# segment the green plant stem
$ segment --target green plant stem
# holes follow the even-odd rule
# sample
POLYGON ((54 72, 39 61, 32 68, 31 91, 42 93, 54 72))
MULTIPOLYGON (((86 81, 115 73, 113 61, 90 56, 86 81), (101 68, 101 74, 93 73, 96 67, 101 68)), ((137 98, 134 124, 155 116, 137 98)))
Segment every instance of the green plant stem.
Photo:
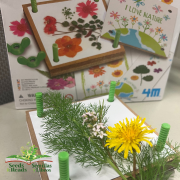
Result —
POLYGON ((108 157, 107 159, 107 163, 109 163, 114 170, 120 175, 123 180, 127 180, 127 179, 122 173, 114 164, 108 157))
POLYGON ((133 155, 133 177, 136 178, 136 152, 134 150, 133 155))
POLYGON ((84 71, 81 71, 81 78, 82 86, 84 93, 84 94, 86 98, 85 85, 85 80, 84 75, 84 71))
POLYGON ((141 81, 140 85, 142 85, 142 73, 141 76, 141 81))

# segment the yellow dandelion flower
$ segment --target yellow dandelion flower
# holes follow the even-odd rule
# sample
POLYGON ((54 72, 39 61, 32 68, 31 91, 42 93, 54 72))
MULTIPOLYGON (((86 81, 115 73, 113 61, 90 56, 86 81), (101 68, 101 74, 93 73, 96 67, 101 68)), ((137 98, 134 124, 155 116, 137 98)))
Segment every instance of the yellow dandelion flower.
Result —
POLYGON ((146 137, 147 134, 152 133, 156 130, 155 129, 151 130, 148 129, 149 126, 142 126, 144 123, 146 119, 144 118, 141 122, 141 118, 138 116, 136 119, 132 120, 132 118, 130 122, 129 121, 126 117, 126 124, 124 122, 119 121, 119 123, 115 124, 115 127, 108 127, 109 131, 106 132, 108 136, 107 135, 108 139, 106 141, 105 147, 106 146, 110 147, 108 148, 113 148, 114 146, 114 151, 117 151, 118 149, 118 153, 122 153, 120 152, 124 151, 124 158, 127 158, 128 156, 129 150, 132 154, 134 149, 137 153, 140 153, 140 142, 142 141, 146 141, 151 147, 152 145, 152 143, 147 139, 151 139, 148 137, 146 137))

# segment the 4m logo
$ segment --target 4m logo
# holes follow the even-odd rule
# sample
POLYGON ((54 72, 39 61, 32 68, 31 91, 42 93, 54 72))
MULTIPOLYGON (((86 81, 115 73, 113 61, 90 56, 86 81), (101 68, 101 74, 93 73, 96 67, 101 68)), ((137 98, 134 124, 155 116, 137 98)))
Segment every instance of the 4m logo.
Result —
MULTIPOLYGON (((43 161, 52 162, 52 160, 51 156, 45 155, 38 155, 37 150, 38 152, 38 148, 35 147, 35 145, 28 147, 29 144, 29 141, 27 144, 27 147, 21 147, 21 155, 13 155, 9 156, 5 159, 5 163, 15 162, 19 162, 25 163, 29 165, 35 162, 43 161)), ((22 164, 20 163, 19 166, 15 167, 16 168, 22 167, 22 164)), ((11 165, 10 163, 9 165, 11 165)))
POLYGON ((144 89, 142 93, 142 94, 146 94, 147 97, 159 97, 160 91, 162 89, 159 88, 155 88, 157 89, 146 89, 148 90, 144 89))

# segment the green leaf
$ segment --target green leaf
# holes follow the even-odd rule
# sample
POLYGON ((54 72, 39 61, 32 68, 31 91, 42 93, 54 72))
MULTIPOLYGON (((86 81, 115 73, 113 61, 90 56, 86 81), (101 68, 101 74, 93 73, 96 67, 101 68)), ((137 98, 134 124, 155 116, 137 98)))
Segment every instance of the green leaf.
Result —
POLYGON ((95 46, 96 46, 96 44, 98 43, 94 42, 90 45, 95 46))
POLYGON ((95 22, 91 20, 89 23, 92 24, 96 23, 95 22))
POLYGON ((87 34, 87 31, 83 30, 85 31, 82 31, 82 34, 85 35, 87 34))
POLYGON ((77 25, 77 21, 72 21, 71 24, 75 26, 77 25))
POLYGON ((134 73, 139 74, 146 74, 150 72, 150 71, 145 65, 141 65, 139 66, 134 69, 133 70, 134 73))
POLYGON ((81 38, 82 35, 79 33, 78 32, 75 36, 77 37, 75 38, 81 38))
POLYGON ((87 23, 83 26, 85 27, 89 27, 89 24, 87 23))
POLYGON ((50 79, 51 79, 50 73, 46 71, 42 71, 38 69, 36 69, 39 73, 45 76, 50 79))
POLYGON ((97 16, 95 15, 92 16, 93 19, 97 19, 97 16))
POLYGON ((100 21, 100 24, 103 25, 105 23, 102 21, 100 21))
POLYGON ((80 18, 78 20, 79 23, 84 23, 84 20, 80 18))
POLYGON ((82 25, 78 25, 78 28, 82 28, 84 26, 82 25))
POLYGON ((149 75, 144 77, 143 76, 143 80, 148 81, 152 81, 153 80, 153 76, 149 75))
POLYGON ((76 27, 72 26, 69 28, 69 31, 73 31, 75 28, 76 27))
POLYGON ((100 46, 101 46, 101 43, 97 42, 97 45, 100 46))
POLYGON ((99 23, 101 21, 99 19, 95 21, 95 23, 99 23))
POLYGON ((97 28, 95 27, 97 26, 93 25, 89 27, 94 30, 97 28))
POLYGON ((93 38, 89 38, 89 41, 93 41, 93 38))
POLYGON ((100 46, 95 47, 99 50, 103 47, 100 46))
POLYGON ((70 25, 68 21, 64 21, 62 24, 63 27, 68 27, 70 25))

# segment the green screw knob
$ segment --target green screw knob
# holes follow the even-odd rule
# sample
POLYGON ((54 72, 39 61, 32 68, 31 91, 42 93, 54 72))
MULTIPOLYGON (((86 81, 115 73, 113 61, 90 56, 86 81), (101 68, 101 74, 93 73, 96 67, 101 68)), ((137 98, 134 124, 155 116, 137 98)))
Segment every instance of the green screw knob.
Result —
POLYGON ((59 62, 58 51, 58 46, 55 42, 53 45, 53 58, 54 62, 59 62))
POLYGON ((67 152, 63 151, 58 154, 59 164, 60 179, 61 180, 69 180, 69 154, 67 152))
POLYGON ((116 81, 111 81, 110 86, 109 96, 108 100, 109 102, 113 102, 114 100, 115 89, 116 85, 116 81))
POLYGON ((162 151, 166 143, 167 138, 169 133, 170 127, 171 126, 167 123, 163 123, 161 126, 161 128, 157 143, 157 149, 158 151, 162 151))
POLYGON ((34 95, 36 95, 36 103, 37 111, 37 115, 38 117, 42 117, 43 113, 43 105, 42 92, 38 92, 34 95))
POLYGON ((120 29, 117 29, 116 32, 115 39, 113 44, 113 48, 117 48, 120 40, 120 37, 121 33, 120 29))
POLYGON ((38 11, 37 4, 36 0, 31 0, 32 12, 37 13, 38 11))

